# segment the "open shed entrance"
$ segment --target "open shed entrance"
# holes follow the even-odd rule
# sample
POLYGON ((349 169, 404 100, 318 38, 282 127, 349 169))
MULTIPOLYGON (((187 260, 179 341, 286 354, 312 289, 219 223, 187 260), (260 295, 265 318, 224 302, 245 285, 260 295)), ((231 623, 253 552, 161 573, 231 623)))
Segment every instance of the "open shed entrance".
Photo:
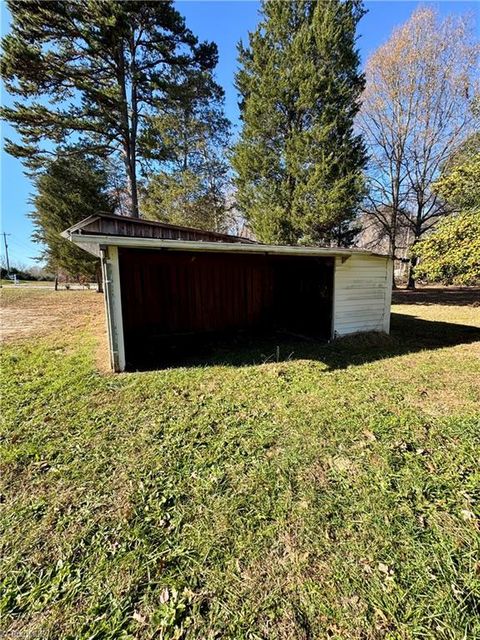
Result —
POLYGON ((123 324, 127 368, 132 369, 172 363, 188 354, 193 356, 197 349, 217 338, 224 339, 242 332, 266 335, 280 332, 329 340, 331 333, 333 290, 334 259, 326 257, 282 256, 273 255, 131 249, 120 248, 119 255, 123 324))

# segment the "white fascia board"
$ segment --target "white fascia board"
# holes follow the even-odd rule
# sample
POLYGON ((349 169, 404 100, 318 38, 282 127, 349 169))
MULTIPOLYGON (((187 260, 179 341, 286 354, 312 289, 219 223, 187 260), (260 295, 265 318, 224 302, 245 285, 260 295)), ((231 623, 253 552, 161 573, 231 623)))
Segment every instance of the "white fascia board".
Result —
POLYGON ((70 227, 64 231, 59 234, 66 239, 70 239, 70 236, 74 233, 81 230, 86 224, 91 223, 99 219, 100 216, 93 214, 75 224, 70 227))
MULTIPOLYGON (((199 251, 256 254, 332 257, 337 256, 347 258, 351 256, 353 252, 347 249, 292 246, 284 246, 243 243, 230 243, 211 241, 192 241, 146 238, 125 237, 105 235, 93 235, 71 233, 69 239, 86 250, 88 245, 109 245, 121 247, 140 248, 151 248, 170 249, 180 251, 199 251)), ((369 256, 369 252, 361 252, 369 256)), ((94 249, 91 253, 97 253, 94 249)))

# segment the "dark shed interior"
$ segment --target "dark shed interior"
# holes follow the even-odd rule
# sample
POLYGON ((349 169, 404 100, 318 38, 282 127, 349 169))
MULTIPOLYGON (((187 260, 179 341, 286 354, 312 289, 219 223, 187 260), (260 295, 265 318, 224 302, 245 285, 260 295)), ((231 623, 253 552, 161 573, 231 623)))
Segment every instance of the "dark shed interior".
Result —
POLYGON ((272 334, 277 331, 329 340, 331 334, 334 258, 251 254, 119 248, 120 275, 122 286, 122 308, 127 368, 131 369, 158 364, 166 364, 216 337, 226 337, 243 332, 272 334))

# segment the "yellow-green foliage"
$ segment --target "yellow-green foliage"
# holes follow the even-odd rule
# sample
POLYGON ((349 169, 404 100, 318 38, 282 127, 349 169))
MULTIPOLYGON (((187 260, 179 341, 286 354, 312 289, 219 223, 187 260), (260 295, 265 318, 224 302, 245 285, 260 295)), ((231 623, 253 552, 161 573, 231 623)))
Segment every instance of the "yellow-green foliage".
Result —
POLYGON ((455 206, 463 209, 480 207, 480 134, 476 134, 468 139, 456 154, 454 154, 441 177, 435 184, 435 190, 448 202, 455 206))
POLYGON ((414 252, 421 258, 421 262, 416 269, 416 276, 432 282, 440 282, 444 284, 473 285, 480 283, 480 210, 476 209, 447 217, 439 223, 436 231, 418 244, 414 252))
POLYGON ((416 276, 432 282, 439 282, 445 284, 474 285, 480 282, 480 135, 476 134, 469 137, 451 157, 438 181, 434 185, 436 191, 456 212, 439 223, 433 234, 427 237, 415 247, 415 253, 420 259, 420 265, 415 269, 416 276))

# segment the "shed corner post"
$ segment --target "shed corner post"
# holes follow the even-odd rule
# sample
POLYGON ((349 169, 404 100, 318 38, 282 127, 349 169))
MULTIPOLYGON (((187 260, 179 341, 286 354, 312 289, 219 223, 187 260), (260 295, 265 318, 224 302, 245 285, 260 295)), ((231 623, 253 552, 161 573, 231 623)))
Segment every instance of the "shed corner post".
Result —
POLYGON ((104 290, 106 310, 107 328, 109 344, 110 360, 111 368, 116 372, 120 372, 124 371, 126 366, 122 310, 121 295, 121 289, 118 247, 110 245, 100 247, 101 260, 104 282, 104 290))
POLYGON ((390 328, 391 306, 392 299, 393 277, 394 261, 388 256, 386 267, 386 277, 385 298, 384 305, 385 303, 383 325, 383 330, 386 334, 390 334, 390 328))
POLYGON ((332 299, 331 322, 331 333, 330 340, 332 341, 337 338, 336 315, 336 308, 337 286, 337 269, 342 263, 341 259, 337 256, 333 258, 333 271, 332 294, 332 299))

